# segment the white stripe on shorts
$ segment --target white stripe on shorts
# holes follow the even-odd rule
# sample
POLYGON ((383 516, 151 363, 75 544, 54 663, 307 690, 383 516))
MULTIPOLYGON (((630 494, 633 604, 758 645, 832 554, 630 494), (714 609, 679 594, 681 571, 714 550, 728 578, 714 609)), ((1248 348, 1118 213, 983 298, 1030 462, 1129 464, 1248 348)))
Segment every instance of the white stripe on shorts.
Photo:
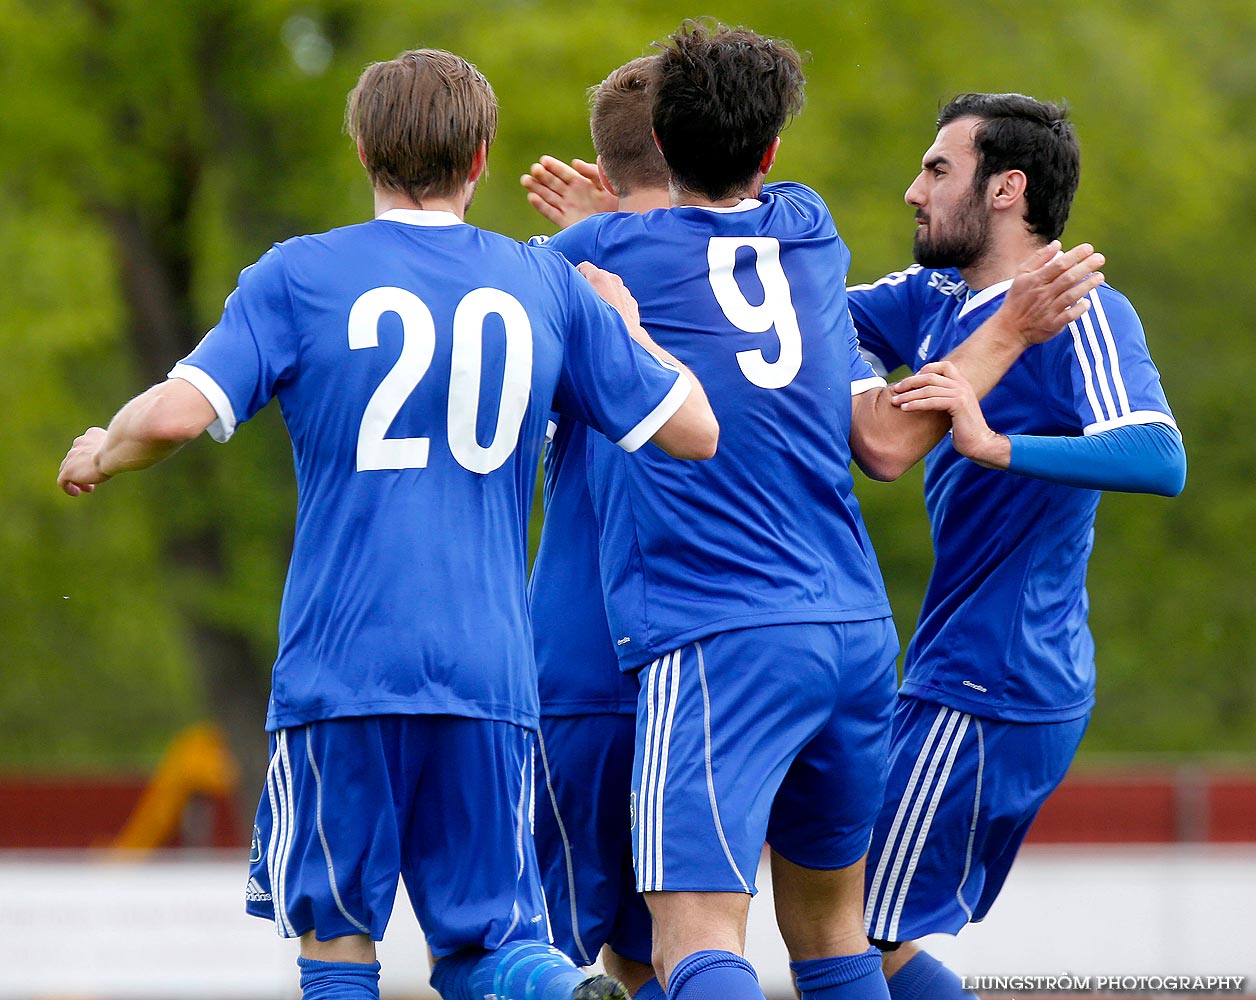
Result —
POLYGON ((305 729, 306 743, 306 754, 316 785, 316 826, 324 855, 330 891, 340 913, 349 923, 363 934, 370 935, 370 928, 352 916, 345 907, 339 892, 331 850, 325 832, 323 821, 323 791, 321 775, 314 757, 310 727, 306 725, 305 729))
POLYGON ((978 758, 972 816, 963 872, 956 890, 956 898, 970 923, 974 914, 963 897, 963 890, 971 870, 975 839, 978 825, 984 768, 984 734, 980 718, 973 717, 977 746, 978 758))
MULTIPOLYGON (((520 776, 520 794, 515 806, 515 828, 514 835, 517 860, 517 877, 515 899, 512 908, 512 919, 503 937, 508 940, 523 918, 519 905, 518 888, 522 883, 526 868, 525 825, 528 830, 532 830, 532 806, 529 794, 533 786, 534 776, 531 770, 533 760, 530 746, 521 765, 520 776)), ((547 940, 549 938, 547 912, 546 921, 547 940)))
POLYGON ((570 902, 570 925, 573 940, 580 954, 578 964, 582 966, 592 965, 597 956, 590 957, 581 937, 578 915, 577 886, 574 874, 573 849, 560 810, 547 756, 543 734, 538 729, 538 744, 548 797, 555 822, 562 844, 568 893, 570 902))
POLYGON ((637 867, 638 875, 638 891, 653 891, 663 888, 663 799, 665 790, 669 749, 680 677, 680 654, 678 650, 652 662, 647 677, 647 718, 638 820, 639 824, 637 867))
POLYGON ((917 758, 880 856, 869 891, 865 914, 865 923, 870 937, 883 940, 897 940, 899 923, 909 887, 957 754, 972 717, 953 709, 941 707, 917 758))
POLYGON ((271 837, 267 849, 267 871, 271 886, 276 928, 282 937, 296 937, 295 930, 287 918, 285 900, 285 884, 287 868, 292 842, 292 779, 290 762, 288 758, 286 729, 276 732, 276 748, 268 766, 267 787, 272 819, 271 837))
POLYGON ((730 867, 741 886, 743 891, 747 893, 751 891, 738 866, 731 852, 724 833, 713 778, 712 746, 710 718, 710 700, 705 669, 705 663, 701 643, 695 643, 703 700, 704 720, 704 752, 708 797, 712 813, 713 822, 722 848, 730 867))

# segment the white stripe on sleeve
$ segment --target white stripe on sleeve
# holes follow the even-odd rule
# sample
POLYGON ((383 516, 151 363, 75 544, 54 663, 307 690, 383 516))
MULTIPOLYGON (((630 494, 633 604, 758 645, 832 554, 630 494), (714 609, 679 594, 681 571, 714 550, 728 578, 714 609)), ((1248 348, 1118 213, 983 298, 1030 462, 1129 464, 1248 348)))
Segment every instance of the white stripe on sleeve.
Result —
POLYGON ((1090 312, 1079 319, 1084 331, 1083 344, 1089 347, 1094 370, 1095 382, 1103 401, 1103 411, 1109 419, 1115 419, 1120 416, 1114 396, 1108 361, 1100 344, 1093 317, 1090 312))
POLYGON ((678 410, 690 393, 691 386, 688 378, 679 373, 672 387, 660 403, 626 435, 615 443, 628 452, 634 452, 651 439, 654 435, 678 410))
POLYGON ((168 374, 168 378, 178 378, 188 382, 201 392, 216 412, 218 418, 208 426, 207 431, 213 440, 222 444, 230 439, 236 428, 237 422, 232 405, 227 395, 213 378, 203 370, 188 364, 180 363, 175 365, 168 374))
POLYGON ((1086 396, 1090 404, 1094 418, 1095 423, 1104 422, 1107 418, 1101 407, 1095 385, 1094 376, 1089 359, 1084 347, 1081 328, 1077 320, 1069 324, 1069 330, 1073 340, 1074 348, 1081 372, 1086 396))
POLYGON ((1115 340, 1097 289, 1090 293, 1093 307, 1092 311, 1104 342, 1109 360, 1108 370, 1111 374, 1113 386, 1117 399, 1118 417, 1129 414, 1130 405, 1120 366, 1120 360, 1115 340))
POLYGON ((888 384, 885 378, 877 376, 868 378, 858 379, 851 382, 851 393, 852 397, 879 387, 884 387, 888 384))

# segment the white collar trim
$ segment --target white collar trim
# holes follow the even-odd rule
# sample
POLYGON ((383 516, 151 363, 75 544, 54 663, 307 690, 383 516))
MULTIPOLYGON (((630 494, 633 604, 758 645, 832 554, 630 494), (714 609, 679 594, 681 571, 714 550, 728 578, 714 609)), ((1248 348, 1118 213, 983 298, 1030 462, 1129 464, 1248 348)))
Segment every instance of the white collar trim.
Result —
POLYGON ((1012 278, 989 286, 979 291, 970 293, 960 311, 959 316, 961 318, 973 310, 980 307, 994 298, 1005 293, 1013 283, 1012 278))
POLYGON ((439 227, 465 224, 464 220, 460 219, 451 212, 413 209, 394 208, 383 213, 376 218, 382 220, 403 223, 416 226, 439 227))
POLYGON ((757 199, 747 198, 740 201, 736 206, 696 206, 690 205, 677 207, 694 208, 715 213, 728 214, 746 212, 761 207, 764 203, 757 199))

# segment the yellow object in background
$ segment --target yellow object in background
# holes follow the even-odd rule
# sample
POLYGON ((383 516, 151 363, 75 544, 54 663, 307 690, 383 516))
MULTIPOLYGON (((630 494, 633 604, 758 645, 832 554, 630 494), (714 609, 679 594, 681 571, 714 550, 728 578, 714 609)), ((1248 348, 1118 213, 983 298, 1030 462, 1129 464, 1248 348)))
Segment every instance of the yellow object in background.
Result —
POLYGON ((196 723, 182 730, 172 741, 133 811, 111 846, 111 850, 132 857, 138 852, 147 852, 169 844, 177 835, 184 810, 193 797, 228 797, 235 791, 239 780, 238 766, 219 727, 211 723, 196 723))

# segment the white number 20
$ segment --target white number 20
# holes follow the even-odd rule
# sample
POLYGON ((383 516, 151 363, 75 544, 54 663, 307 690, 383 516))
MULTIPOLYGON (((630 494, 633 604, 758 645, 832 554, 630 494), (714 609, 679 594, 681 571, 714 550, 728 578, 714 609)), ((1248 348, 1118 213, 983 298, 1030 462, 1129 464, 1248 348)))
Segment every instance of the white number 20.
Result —
POLYGON ((753 385, 769 389, 778 389, 789 385, 798 374, 802 361, 802 339, 788 281, 781 264, 778 239, 769 237, 711 237, 708 246, 709 280, 716 298, 727 319, 737 328, 750 333, 764 333, 774 328, 780 345, 777 361, 765 361, 763 350, 740 351, 736 356, 742 372, 753 385), (734 276, 736 253, 742 246, 754 250, 756 271, 765 293, 763 303, 752 305, 742 292, 734 276))
MULTIPOLYGON (((447 417, 449 448, 455 459, 467 470, 485 475, 501 466, 516 448, 530 393, 533 353, 532 331, 527 314, 518 299, 499 289, 477 288, 468 293, 455 309, 447 417), (475 434, 480 400, 484 321, 490 313, 502 317, 506 348, 502 388, 493 438, 487 447, 481 446, 475 434)), ((404 338, 401 353, 368 402, 359 428, 356 469, 362 471, 427 467, 431 442, 427 437, 389 438, 385 435, 398 413, 429 369, 435 353, 436 331, 431 311, 417 295, 403 288, 385 286, 370 290, 355 300, 348 319, 348 339, 351 350, 378 347, 378 323, 387 312, 399 316, 404 338)))

